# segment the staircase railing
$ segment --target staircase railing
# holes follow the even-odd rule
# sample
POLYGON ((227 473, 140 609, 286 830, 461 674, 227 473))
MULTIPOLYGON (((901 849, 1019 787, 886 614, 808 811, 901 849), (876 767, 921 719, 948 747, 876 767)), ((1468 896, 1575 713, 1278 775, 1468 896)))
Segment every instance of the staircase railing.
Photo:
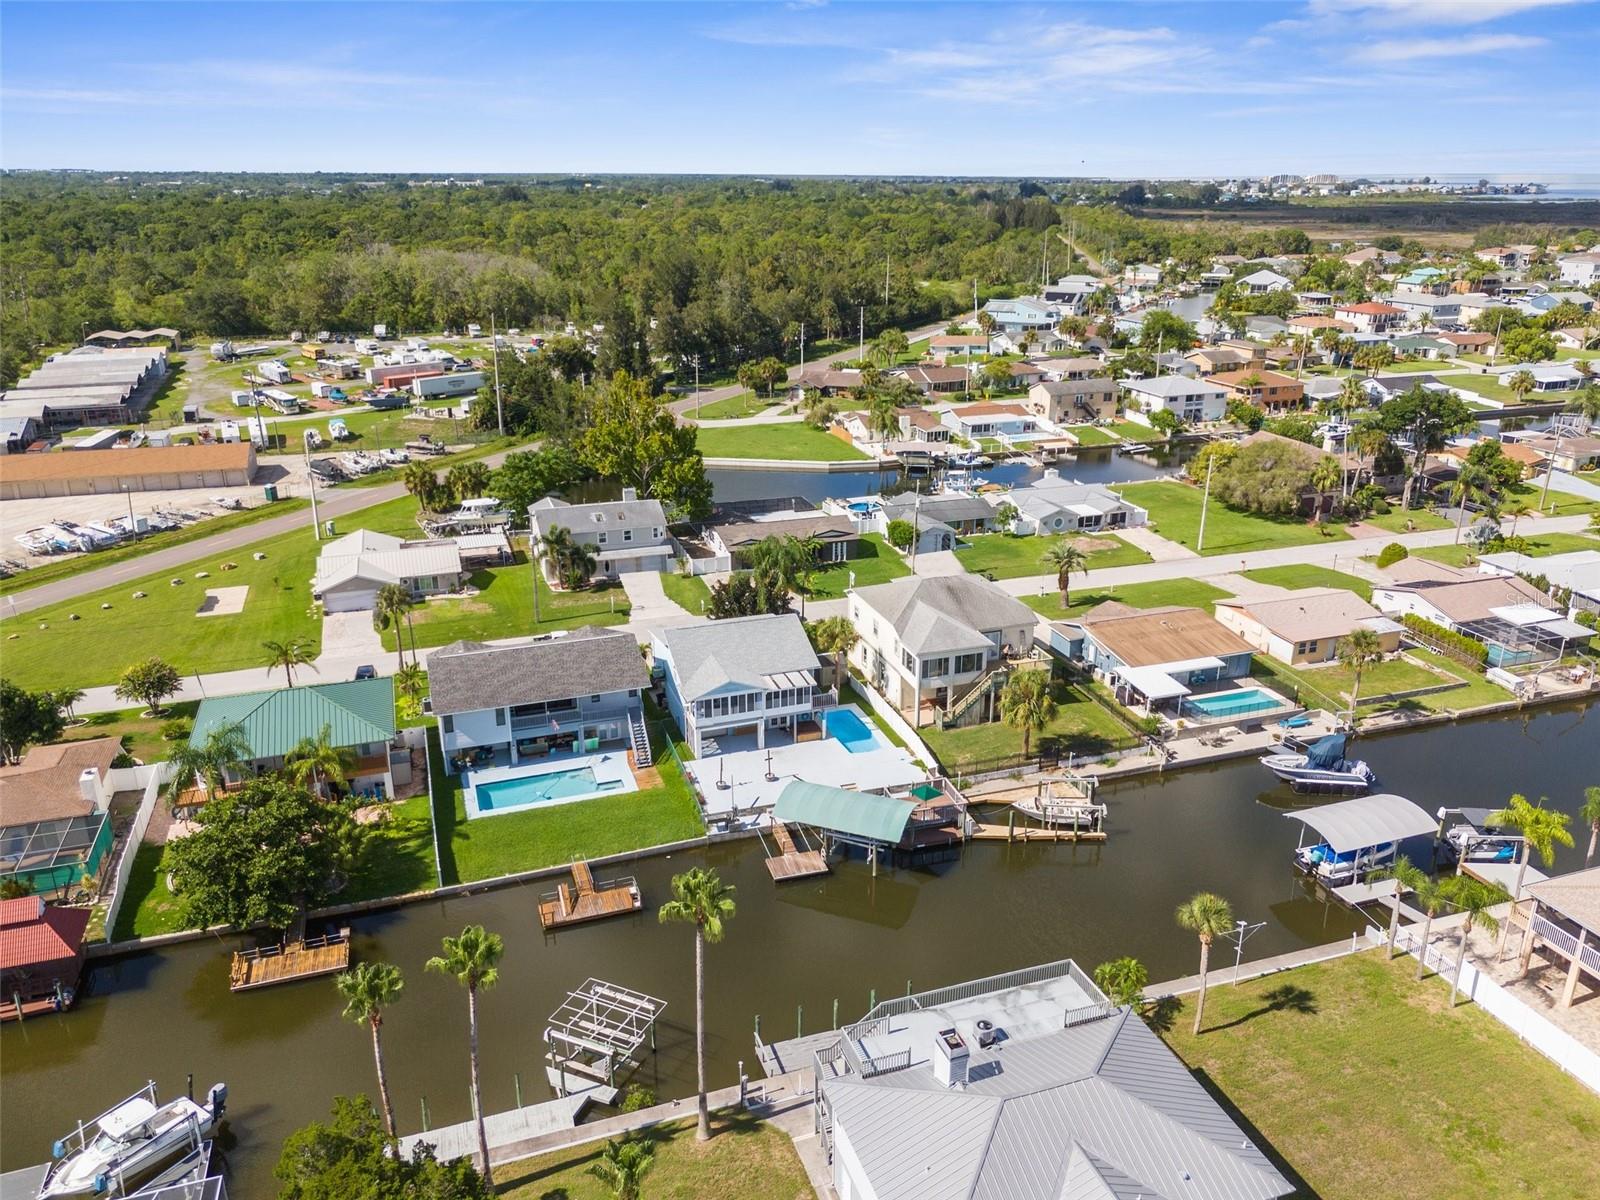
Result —
POLYGON ((993 689, 995 685, 1007 678, 1013 669, 1012 663, 1003 662, 987 672, 972 684, 969 689, 947 705, 943 718, 946 724, 953 723, 968 711, 976 702, 993 689))

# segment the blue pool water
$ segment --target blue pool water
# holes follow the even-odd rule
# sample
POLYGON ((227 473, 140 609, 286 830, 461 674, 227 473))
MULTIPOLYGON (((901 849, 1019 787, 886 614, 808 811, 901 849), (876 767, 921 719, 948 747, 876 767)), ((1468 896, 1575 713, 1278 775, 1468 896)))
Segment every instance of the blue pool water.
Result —
POLYGON ((850 511, 858 513, 868 513, 877 511, 879 505, 869 502, 858 501, 849 503, 848 507, 850 511))
POLYGON ((621 781, 599 782, 592 768, 581 767, 479 784, 475 786, 477 806, 481 812, 505 811, 509 809, 530 807, 621 787, 621 781))
POLYGON ((860 753, 883 748, 886 743, 855 711, 848 709, 837 709, 826 714, 825 727, 828 736, 839 741, 852 753, 860 753))
POLYGON ((1278 708, 1280 702, 1273 696, 1258 689, 1248 688, 1189 698, 1184 702, 1187 707, 1207 716, 1236 716, 1278 708))

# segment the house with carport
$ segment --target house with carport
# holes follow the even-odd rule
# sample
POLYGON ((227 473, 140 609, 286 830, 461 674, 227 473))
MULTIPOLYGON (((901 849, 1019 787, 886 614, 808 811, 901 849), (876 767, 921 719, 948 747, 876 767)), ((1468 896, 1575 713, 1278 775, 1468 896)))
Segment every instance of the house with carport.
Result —
POLYGON ((459 545, 451 538, 409 540, 370 530, 360 530, 323 544, 312 583, 313 598, 321 601, 325 614, 374 609, 379 589, 389 585, 400 585, 414 601, 461 590, 467 579, 459 545))

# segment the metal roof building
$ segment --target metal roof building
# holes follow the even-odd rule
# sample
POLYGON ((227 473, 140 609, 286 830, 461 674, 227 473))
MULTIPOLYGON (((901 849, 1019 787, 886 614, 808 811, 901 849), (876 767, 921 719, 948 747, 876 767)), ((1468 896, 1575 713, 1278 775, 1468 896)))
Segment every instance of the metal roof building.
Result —
POLYGON ((326 725, 333 746, 350 747, 389 742, 396 729, 393 684, 389 677, 302 686, 204 699, 197 712, 189 743, 200 747, 212 730, 226 724, 240 723, 257 760, 286 756, 305 738, 316 738, 326 725))

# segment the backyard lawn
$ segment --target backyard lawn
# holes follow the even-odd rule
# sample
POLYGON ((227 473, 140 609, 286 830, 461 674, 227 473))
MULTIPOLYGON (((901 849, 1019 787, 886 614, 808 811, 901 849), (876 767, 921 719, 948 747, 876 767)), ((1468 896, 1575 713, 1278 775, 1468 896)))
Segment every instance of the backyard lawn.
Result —
POLYGON ((1288 565, 1279 567, 1259 568, 1243 572, 1243 577, 1259 583, 1290 589, 1317 588, 1342 588, 1353 592, 1370 602, 1373 585, 1358 577, 1329 568, 1315 565, 1288 565))
MULTIPOLYGON (((712 1113, 713 1140, 697 1144, 693 1120, 656 1126, 640 1134, 654 1146, 654 1164, 645 1180, 643 1194, 653 1200, 739 1200, 758 1195, 765 1200, 810 1200, 814 1193, 790 1138, 775 1126, 733 1109, 712 1113)), ((614 1193, 589 1173, 589 1166, 599 1159, 604 1143, 598 1141, 501 1166, 494 1174, 502 1200, 612 1200, 614 1193)))
POLYGON ((1053 570, 1042 563, 1043 556, 1053 545, 1076 544, 1086 555, 1090 570, 1152 562, 1148 553, 1112 534, 1025 536, 994 533, 965 537, 954 553, 968 573, 990 573, 995 579, 1054 574, 1053 570))
POLYGON ((774 424, 699 428, 697 442, 705 458, 760 459, 803 461, 866 461, 869 457, 846 441, 804 422, 790 422, 774 424))
POLYGON ((198 702, 168 703, 161 717, 144 717, 140 707, 84 715, 85 724, 69 726, 62 736, 62 741, 74 741, 110 737, 121 738, 127 752, 146 764, 169 757, 173 743, 162 738, 160 729, 169 722, 178 721, 190 723, 198 708, 198 702))
POLYGON ((1197 607, 1209 613, 1215 600, 1231 597, 1231 593, 1201 580, 1176 579, 1124 585, 1094 590, 1075 588, 1069 593, 1069 606, 1062 609, 1059 593, 1052 589, 1040 595, 1018 597, 1046 619, 1057 620, 1077 616, 1102 603, 1114 601, 1139 609, 1173 606, 1197 607))
POLYGON ((857 557, 819 569, 812 574, 807 585, 807 597, 818 600, 842 598, 853 574, 857 588, 884 583, 910 574, 910 568, 905 559, 878 534, 864 534, 860 540, 857 557))
POLYGON ((1090 447, 1118 444, 1119 440, 1110 430, 1090 425, 1069 426, 1066 432, 1076 439, 1078 445, 1090 447))
POLYGON ((1124 441, 1136 444, 1159 443, 1165 441, 1165 436, 1151 427, 1131 420, 1124 420, 1113 423, 1109 428, 1111 432, 1124 441))
POLYGON ((446 773, 436 730, 428 733, 433 765, 434 815, 438 828, 443 884, 469 882, 698 837, 705 833, 695 797, 675 759, 667 751, 663 722, 657 722, 651 731, 656 767, 635 773, 641 785, 639 791, 468 820, 459 779, 446 773))
POLYGON ((1451 521, 1426 509, 1407 509, 1395 508, 1385 514, 1375 514, 1362 519, 1365 524, 1395 533, 1426 531, 1450 528, 1451 521))
POLYGON ((1214 986, 1208 994, 1205 1031, 1192 1036, 1192 996, 1171 1011, 1165 1039, 1206 1086, 1246 1120, 1304 1182, 1297 1195, 1332 1200, 1365 1200, 1391 1194, 1426 1200, 1473 1196, 1556 1200, 1600 1194, 1600 1106, 1591 1092, 1470 1003, 1448 1011, 1448 985, 1436 978, 1415 983, 1411 959, 1386 962, 1381 950, 1298 968, 1234 987, 1214 986))
MULTIPOLYGON (((1207 510, 1205 555, 1240 554, 1252 551, 1317 543, 1326 540, 1346 540, 1350 534, 1337 524, 1312 525, 1297 517, 1273 517, 1234 510, 1213 499, 1207 510)), ((1195 550, 1203 498, 1201 489, 1177 482, 1161 481, 1121 485, 1113 489, 1149 512, 1151 524, 1159 535, 1195 550)))
MULTIPOLYGON (((1058 717, 1031 741, 1030 753, 1052 750, 1061 756, 1094 757, 1137 743, 1138 739, 1125 725, 1077 686, 1056 679, 1052 690, 1058 706, 1058 717)), ((917 731, 949 775, 996 769, 1022 754, 1022 731, 1001 721, 954 729, 922 728, 917 731)))
POLYGON ((661 572, 661 581, 664 592, 669 599, 687 612, 697 616, 703 615, 710 600, 710 589, 703 577, 686 575, 675 572, 661 572))

